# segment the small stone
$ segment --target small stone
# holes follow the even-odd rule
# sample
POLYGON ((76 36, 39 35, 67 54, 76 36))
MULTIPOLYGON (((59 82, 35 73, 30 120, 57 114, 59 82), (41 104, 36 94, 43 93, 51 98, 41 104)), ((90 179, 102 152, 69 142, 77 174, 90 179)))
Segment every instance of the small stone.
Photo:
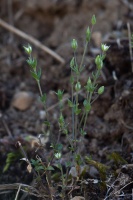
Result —
MULTIPOLYGON (((77 171, 75 167, 71 167, 70 171, 69 172, 69 173, 71 176, 76 178, 77 176, 78 178, 78 175, 77 171)), ((80 174, 79 175, 80 175, 84 172, 82 171, 86 171, 86 166, 81 166, 80 169, 80 174)))
POLYGON ((39 115, 41 120, 44 120, 46 117, 46 112, 44 110, 40 110, 39 115))
POLYGON ((97 178, 99 176, 99 172, 98 171, 94 166, 90 166, 89 175, 93 178, 97 178))
POLYGON ((96 47, 100 47, 101 45, 102 40, 102 36, 101 32, 95 31, 97 32, 92 33, 92 38, 96 46, 96 47))
POLYGON ((21 111, 25 111, 25 110, 29 109, 32 104, 33 99, 33 95, 29 92, 21 91, 22 92, 17 92, 14 96, 12 101, 11 106, 21 111))

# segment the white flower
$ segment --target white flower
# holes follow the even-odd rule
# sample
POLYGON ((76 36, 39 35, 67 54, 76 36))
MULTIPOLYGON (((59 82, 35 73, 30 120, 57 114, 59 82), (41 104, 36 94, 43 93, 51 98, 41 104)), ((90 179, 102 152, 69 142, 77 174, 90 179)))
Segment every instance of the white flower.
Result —
POLYGON ((59 152, 57 153, 55 153, 54 156, 58 159, 62 158, 61 157, 61 153, 59 152))
POLYGON ((32 53, 32 48, 28 43, 28 46, 27 47, 23 46, 26 53, 29 55, 32 53))
POLYGON ((108 50, 110 46, 108 46, 105 44, 101 44, 101 48, 103 52, 106 52, 108 50))

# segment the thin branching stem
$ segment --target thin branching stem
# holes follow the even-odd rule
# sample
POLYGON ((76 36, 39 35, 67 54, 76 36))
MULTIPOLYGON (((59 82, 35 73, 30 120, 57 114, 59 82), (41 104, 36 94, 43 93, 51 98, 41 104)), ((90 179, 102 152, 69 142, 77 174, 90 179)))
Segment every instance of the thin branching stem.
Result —
POLYGON ((43 95, 40 83, 41 82, 37 81, 38 88, 39 88, 40 95, 42 98, 43 95))
MULTIPOLYGON (((88 45, 90 41, 91 40, 87 41, 86 41, 85 45, 84 50, 81 61, 79 68, 79 74, 77 78, 77 83, 79 80, 80 74, 82 70, 81 70, 83 66, 84 61, 88 46, 88 45)), ((82 122, 84 118, 84 117, 87 118, 87 116, 85 117, 86 113, 85 115, 85 112, 84 112, 81 119, 80 124, 77 128, 77 124, 76 127, 76 132, 78 132, 80 128, 82 122)), ((90 35, 91 34, 93 29, 93 24, 90 31, 90 35)), ((77 98, 77 105, 78 103, 78 97, 77 98)), ((78 96, 78 92, 77 94, 76 92, 76 96, 78 96)))

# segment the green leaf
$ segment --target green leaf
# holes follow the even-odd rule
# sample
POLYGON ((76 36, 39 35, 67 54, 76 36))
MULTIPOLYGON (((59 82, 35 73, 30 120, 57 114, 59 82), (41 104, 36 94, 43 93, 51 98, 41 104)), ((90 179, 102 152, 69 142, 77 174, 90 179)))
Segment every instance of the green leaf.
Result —
POLYGON ((60 126, 63 126, 65 123, 64 118, 62 114, 63 113, 61 113, 58 120, 60 126))
POLYGON ((44 93, 40 98, 42 102, 42 103, 46 103, 46 96, 47 98, 46 93, 44 93))
POLYGON ((79 74, 79 70, 78 65, 75 66, 70 68, 77 74, 79 74))
POLYGON ((33 78, 37 81, 39 81, 39 77, 38 76, 35 72, 31 71, 31 74, 33 78))
POLYGON ((38 166, 39 164, 39 160, 37 160, 31 159, 31 164, 34 166, 38 166))
POLYGON ((58 152, 59 152, 63 149, 63 145, 60 143, 55 145, 57 146, 55 147, 58 152))
POLYGON ((85 99, 83 103, 84 107, 85 107, 85 111, 88 112, 91 110, 91 106, 90 102, 89 102, 85 99))
POLYGON ((40 81, 41 75, 41 69, 39 69, 37 73, 37 75, 40 81))
POLYGON ((55 182, 60 182, 60 176, 61 178, 60 173, 61 172, 53 172, 55 173, 51 174, 51 179, 55 182))
POLYGON ((44 121, 43 123, 48 126, 50 127, 50 122, 48 121, 44 121))
POLYGON ((73 102, 68 99, 68 106, 72 108, 73 106, 74 108, 74 106, 73 102))
POLYGON ((80 68, 79 72, 81 73, 84 69, 86 66, 84 65, 80 68))
POLYGON ((82 136, 85 136, 87 133, 82 129, 81 128, 80 132, 82 136))
POLYGON ((35 169, 36 171, 45 170, 45 167, 40 165, 41 166, 36 166, 35 169))
POLYGON ((68 134, 68 130, 65 128, 64 127, 63 132, 66 136, 68 134))
POLYGON ((80 154, 76 154, 75 156, 75 160, 78 165, 81 165, 82 164, 82 160, 80 154))
POLYGON ((62 151, 63 147, 64 146, 60 143, 54 144, 52 143, 50 147, 52 147, 53 148, 56 153, 57 151, 57 153, 62 151))
POLYGON ((116 165, 123 164, 127 164, 127 161, 123 159, 119 153, 115 152, 111 153, 108 157, 111 161, 112 159, 116 165))
POLYGON ((95 88, 95 86, 93 86, 93 83, 90 83, 88 81, 86 86, 84 86, 88 93, 89 92, 94 92, 95 88))
POLYGON ((47 170, 51 171, 56 170, 51 166, 49 166, 48 165, 47 170))
POLYGON ((72 164, 72 162, 68 161, 66 163, 66 168, 70 167, 72 164))
POLYGON ((81 109, 78 109, 78 108, 77 104, 74 108, 74 113, 77 115, 79 115, 81 111, 81 109))
POLYGON ((70 62, 70 67, 72 67, 73 68, 75 64, 75 58, 73 57, 70 62))
POLYGON ((11 152, 7 154, 6 163, 6 165, 4 167, 3 172, 6 172, 12 163, 18 158, 19 155, 20 154, 11 152))
POLYGON ((62 167, 60 163, 59 163, 55 165, 57 168, 61 170, 62 167))
POLYGON ((33 58, 29 57, 27 60, 28 65, 35 71, 37 66, 37 60, 33 58))
POLYGON ((61 101, 62 100, 64 91, 63 91, 59 89, 57 92, 58 93, 55 92, 57 96, 58 96, 58 100, 61 101))
POLYGON ((78 115, 81 113, 81 109, 77 109, 79 110, 76 110, 75 114, 78 115))

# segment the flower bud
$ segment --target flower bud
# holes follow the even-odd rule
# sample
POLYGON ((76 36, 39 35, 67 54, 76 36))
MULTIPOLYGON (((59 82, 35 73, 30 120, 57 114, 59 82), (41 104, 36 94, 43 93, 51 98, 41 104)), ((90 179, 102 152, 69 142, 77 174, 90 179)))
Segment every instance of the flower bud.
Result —
POLYGON ((80 82, 77 82, 75 86, 75 90, 78 92, 81 88, 81 86, 80 82))
POLYGON ((97 65, 97 69, 100 70, 102 69, 103 65, 103 61, 100 55, 98 55, 95 59, 95 64, 97 65))
POLYGON ((91 84, 91 80, 89 76, 87 83, 89 86, 91 84))
POLYGON ((74 51, 76 51, 78 47, 78 45, 77 40, 73 39, 71 43, 71 46, 74 51))
POLYGON ((104 91, 104 86, 101 86, 98 90, 98 94, 101 95, 104 91))
POLYGON ((93 15, 91 20, 91 24, 94 25, 96 24, 96 19, 95 15, 93 15))
POLYGON ((89 26, 86 31, 86 41, 89 42, 90 41, 91 33, 89 26))

